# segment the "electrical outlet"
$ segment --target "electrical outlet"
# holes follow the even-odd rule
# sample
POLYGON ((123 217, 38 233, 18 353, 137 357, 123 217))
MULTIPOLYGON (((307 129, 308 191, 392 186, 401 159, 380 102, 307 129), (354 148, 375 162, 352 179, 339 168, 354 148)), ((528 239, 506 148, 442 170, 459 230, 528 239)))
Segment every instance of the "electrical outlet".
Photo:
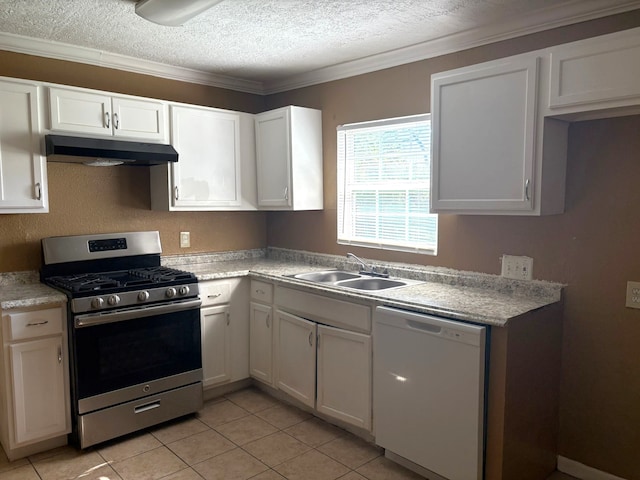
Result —
POLYGON ((183 248, 189 248, 190 246, 190 232, 180 232, 180 247, 183 248))
POLYGON ((635 308, 640 309, 640 282, 629 281, 627 282, 626 297, 626 307, 631 308, 635 308))
POLYGON ((522 280, 532 280, 533 258, 525 256, 502 255, 502 267, 501 274, 503 277, 522 280))

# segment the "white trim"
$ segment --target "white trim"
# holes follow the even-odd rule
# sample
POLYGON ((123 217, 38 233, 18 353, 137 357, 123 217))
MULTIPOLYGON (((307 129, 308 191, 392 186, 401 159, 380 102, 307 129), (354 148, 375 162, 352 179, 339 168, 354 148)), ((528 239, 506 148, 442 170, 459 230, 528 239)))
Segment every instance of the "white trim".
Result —
POLYGON ((354 76, 422 60, 546 30, 616 14, 640 8, 640 0, 626 0, 612 6, 610 0, 574 0, 541 10, 534 15, 524 15, 512 21, 468 30, 411 46, 312 71, 270 82, 254 81, 155 62, 73 45, 0 32, 0 49, 20 53, 93 65, 244 92, 264 95, 272 94, 354 76))
POLYGON ((640 0, 631 0, 612 7, 609 0, 579 0, 568 4, 549 7, 533 15, 525 15, 511 22, 472 29, 403 48, 324 68, 279 80, 265 83, 265 94, 272 94, 359 75, 427 59, 551 29, 620 13, 640 8, 640 0), (580 8, 587 3, 595 4, 591 9, 580 8))
POLYGON ((625 480, 624 478, 613 475, 596 469, 567 458, 558 455, 557 460, 557 468, 559 471, 577 478, 585 480, 625 480))
POLYGON ((192 83, 217 87, 238 91, 257 94, 264 94, 264 88, 262 82, 251 81, 207 72, 193 69, 184 68, 107 52, 95 49, 83 47, 47 40, 0 32, 0 49, 14 52, 104 67, 192 83))

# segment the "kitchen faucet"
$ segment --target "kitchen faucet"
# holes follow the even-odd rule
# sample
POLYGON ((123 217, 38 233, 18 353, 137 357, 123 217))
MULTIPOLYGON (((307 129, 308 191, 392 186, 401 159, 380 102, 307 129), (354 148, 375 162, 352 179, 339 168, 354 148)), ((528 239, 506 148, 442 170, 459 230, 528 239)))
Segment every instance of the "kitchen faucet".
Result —
POLYGON ((347 258, 353 258, 361 265, 359 273, 365 275, 381 277, 388 277, 389 275, 386 269, 381 273, 376 271, 376 266, 368 266, 364 261, 354 254, 350 252, 346 254, 347 258))

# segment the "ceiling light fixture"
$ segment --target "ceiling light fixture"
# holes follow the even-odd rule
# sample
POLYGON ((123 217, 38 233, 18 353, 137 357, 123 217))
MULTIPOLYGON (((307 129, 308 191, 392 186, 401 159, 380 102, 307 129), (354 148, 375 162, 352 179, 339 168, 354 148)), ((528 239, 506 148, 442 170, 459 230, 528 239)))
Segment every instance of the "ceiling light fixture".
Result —
POLYGON ((135 13, 149 21, 158 24, 166 26, 179 26, 210 8, 223 0, 141 0, 135 6, 135 13))

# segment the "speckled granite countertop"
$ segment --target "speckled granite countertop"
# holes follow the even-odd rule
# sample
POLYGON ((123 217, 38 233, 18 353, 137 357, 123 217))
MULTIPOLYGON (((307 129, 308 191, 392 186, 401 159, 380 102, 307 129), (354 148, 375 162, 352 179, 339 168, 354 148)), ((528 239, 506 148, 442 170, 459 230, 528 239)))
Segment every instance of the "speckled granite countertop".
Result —
POLYGON ((163 264, 194 272, 200 281, 204 281, 250 275, 255 278, 301 289, 311 292, 406 309, 495 326, 505 326, 509 320, 528 312, 560 301, 563 285, 544 281, 519 281, 482 273, 464 272, 435 267, 423 267, 405 264, 374 262, 377 266, 388 269, 392 277, 409 278, 425 282, 420 284, 373 292, 361 292, 335 286, 310 282, 293 278, 287 275, 334 268, 357 272, 357 264, 342 257, 281 249, 269 248, 265 256, 261 251, 250 251, 244 257, 236 252, 229 255, 223 254, 164 257, 163 264))
POLYGON ((66 295, 39 282, 39 280, 37 272, 17 272, 15 273, 0 273, 0 310, 7 310, 18 308, 36 307, 42 305, 63 303, 67 301, 66 295))
MULTIPOLYGON (((411 278, 425 283, 387 290, 359 292, 341 287, 310 282, 293 278, 288 275, 318 270, 333 269, 357 271, 357 264, 343 257, 273 248, 263 250, 163 257, 161 261, 164 265, 191 271, 202 281, 237 277, 250 275, 254 278, 304 290, 362 302, 395 307, 462 320, 497 326, 505 326, 509 320, 525 313, 561 301, 563 284, 538 281, 521 281, 506 279, 500 276, 469 272, 463 272, 437 267, 424 267, 406 264, 373 262, 380 268, 387 268, 392 277, 411 278)), ((39 282, 37 272, 0 273, 0 309, 5 310, 66 302, 66 295, 39 282)))

